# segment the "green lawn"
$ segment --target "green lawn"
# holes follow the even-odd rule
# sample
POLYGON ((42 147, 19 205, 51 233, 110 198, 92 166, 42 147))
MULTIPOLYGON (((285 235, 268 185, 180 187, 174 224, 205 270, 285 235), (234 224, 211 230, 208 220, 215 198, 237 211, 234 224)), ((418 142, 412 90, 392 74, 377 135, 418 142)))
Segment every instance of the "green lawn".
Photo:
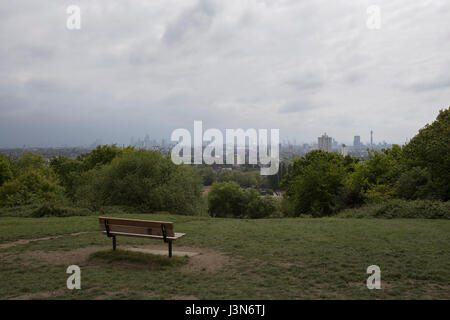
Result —
MULTIPOLYGON (((112 241, 98 231, 98 217, 32 218, 0 217, 0 299, 18 298, 69 299, 172 299, 183 298, 220 299, 450 299, 450 220, 390 219, 272 219, 252 220, 220 219, 162 214, 126 214, 116 216, 145 219, 173 221, 177 232, 186 232, 187 236, 174 243, 174 252, 182 246, 187 251, 201 251, 203 255, 166 262, 167 258, 108 251, 112 241), (74 263, 81 267, 81 290, 67 290, 66 285, 66 267, 74 263), (368 290, 365 284, 367 277, 366 270, 369 265, 378 265, 381 269, 382 290, 368 290), (49 236, 60 236, 55 238, 5 247, 7 243, 23 239, 41 238, 49 236), (197 258, 207 256, 204 269, 197 258), (197 269, 189 267, 195 263, 197 269), (209 263, 215 267, 209 270, 209 263)), ((148 246, 163 245, 162 241, 134 238, 118 237, 118 249, 128 246, 148 246)))

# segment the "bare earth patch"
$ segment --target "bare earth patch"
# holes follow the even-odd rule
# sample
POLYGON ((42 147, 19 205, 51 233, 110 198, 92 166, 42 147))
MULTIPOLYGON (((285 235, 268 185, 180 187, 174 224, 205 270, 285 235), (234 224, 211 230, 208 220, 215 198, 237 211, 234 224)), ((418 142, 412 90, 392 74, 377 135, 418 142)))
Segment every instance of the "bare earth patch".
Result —
POLYGON ((173 296, 168 300, 200 300, 196 297, 191 295, 185 296, 175 295, 177 296, 173 296))
POLYGON ((66 289, 64 288, 65 289, 60 289, 53 291, 40 292, 27 294, 19 296, 14 297, 7 300, 19 300, 44 299, 60 295, 61 294, 63 294, 66 289))
POLYGON ((6 243, 0 244, 0 249, 4 249, 9 248, 14 246, 23 245, 27 244, 31 242, 48 240, 55 239, 66 236, 77 236, 82 234, 91 233, 93 232, 80 232, 78 233, 66 234, 46 237, 33 239, 24 239, 12 242, 8 242, 6 243))
MULTIPOLYGON (((35 260, 39 260, 49 264, 60 265, 80 264, 87 263, 90 255, 95 252, 109 249, 109 246, 94 246, 65 251, 51 251, 47 252, 39 250, 27 251, 17 255, 13 254, 3 255, 3 258, 10 260, 18 258, 24 261, 35 260)), ((182 272, 216 272, 220 270, 230 263, 230 258, 222 253, 212 249, 207 248, 189 247, 176 247, 173 252, 175 256, 189 256, 189 262, 178 269, 182 272)), ((152 246, 144 246, 122 247, 126 250, 137 251, 146 253, 161 254, 167 256, 167 247, 163 245, 152 246)), ((137 263, 122 261, 114 264, 130 267, 137 267, 137 263)))
MULTIPOLYGON (((128 250, 137 252, 161 255, 167 256, 168 254, 168 250, 153 249, 149 248, 128 247, 124 247, 125 250, 128 250)), ((200 254, 197 252, 182 251, 176 250, 178 251, 173 251, 172 254, 174 256, 179 256, 181 257, 186 256, 190 257, 200 254)))
MULTIPOLYGON (((183 253, 188 253, 189 258, 189 262, 187 264, 180 267, 179 270, 183 272, 217 272, 230 263, 230 258, 227 256, 215 250, 207 248, 191 247, 178 247, 174 245, 174 256, 176 251, 179 255, 183 255, 183 253)), ((150 246, 134 246, 133 248, 153 250, 161 251, 165 255, 167 255, 167 246, 155 245, 150 246)), ((144 250, 139 250, 142 252, 144 250)))
MULTIPOLYGON (((348 282, 347 284, 352 287, 367 288, 367 285, 365 281, 360 281, 362 282, 348 282)), ((381 289, 388 289, 392 288, 392 284, 390 283, 381 281, 381 289)))
POLYGON ((88 259, 91 254, 97 251, 104 250, 108 247, 102 247, 96 246, 92 247, 81 248, 73 250, 67 251, 53 251, 47 252, 38 250, 34 251, 30 251, 20 254, 18 258, 25 259, 35 259, 43 261, 49 264, 61 265, 62 264, 66 265, 86 263, 88 259))
POLYGON ((298 261, 298 262, 293 263, 291 262, 277 262, 275 263, 276 265, 284 268, 299 267, 304 267, 304 264, 298 261))

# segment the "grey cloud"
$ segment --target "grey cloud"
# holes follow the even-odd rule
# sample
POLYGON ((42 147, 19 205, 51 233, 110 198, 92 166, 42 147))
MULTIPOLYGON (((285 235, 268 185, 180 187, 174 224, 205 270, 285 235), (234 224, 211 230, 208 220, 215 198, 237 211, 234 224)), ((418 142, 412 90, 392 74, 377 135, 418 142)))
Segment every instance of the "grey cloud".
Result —
POLYGON ((409 86, 408 89, 414 91, 421 92, 428 91, 432 91, 444 89, 450 89, 450 77, 446 76, 448 77, 441 77, 436 79, 432 81, 429 81, 419 82, 409 86))
POLYGON ((295 80, 287 81, 286 84, 293 86, 296 90, 301 91, 311 89, 316 89, 321 87, 325 84, 321 81, 316 79, 302 79, 300 80, 295 80))
POLYGON ((380 30, 368 30, 365 24, 367 3, 350 0, 331 2, 326 0, 281 1, 201 0, 104 1, 78 0, 82 13, 82 29, 72 32, 65 28, 66 3, 48 0, 3 1, 0 9, 0 146, 44 144, 89 144, 97 138, 122 143, 147 133, 156 138, 167 138, 175 127, 191 128, 194 120, 203 120, 206 126, 212 128, 257 127, 280 128, 281 137, 288 135, 314 140, 325 130, 338 140, 351 142, 352 135, 373 128, 379 140, 401 142, 415 134, 422 124, 432 121, 441 107, 448 105, 450 52, 448 37, 450 19, 445 19, 449 12, 450 3, 417 0, 414 5, 405 0, 396 1, 380 0, 384 22, 380 30))
POLYGON ((285 104, 281 106, 278 110, 279 113, 296 113, 305 111, 310 110, 316 108, 310 102, 300 101, 293 101, 295 102, 290 102, 285 104))
POLYGON ((167 44, 175 44, 184 40, 189 35, 195 36, 195 33, 205 32, 211 24, 216 11, 213 1, 207 0, 199 0, 196 5, 188 9, 179 15, 176 20, 167 25, 163 38, 167 44))

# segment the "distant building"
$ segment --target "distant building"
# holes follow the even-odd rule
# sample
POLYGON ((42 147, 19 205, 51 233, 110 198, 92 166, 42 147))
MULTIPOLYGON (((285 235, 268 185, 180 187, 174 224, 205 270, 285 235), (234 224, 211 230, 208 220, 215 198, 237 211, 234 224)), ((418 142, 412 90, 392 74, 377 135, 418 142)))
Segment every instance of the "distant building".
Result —
POLYGON ((370 147, 373 148, 373 130, 371 130, 370 133, 370 147))
POLYGON ((318 137, 318 145, 319 149, 327 152, 331 152, 332 150, 332 137, 327 136, 327 134, 325 133, 320 137, 318 137))
POLYGON ((353 146, 356 148, 362 147, 361 146, 360 136, 354 136, 354 139, 353 146))
POLYGON ((344 144, 342 144, 341 151, 342 156, 344 156, 344 157, 348 155, 348 147, 344 144))

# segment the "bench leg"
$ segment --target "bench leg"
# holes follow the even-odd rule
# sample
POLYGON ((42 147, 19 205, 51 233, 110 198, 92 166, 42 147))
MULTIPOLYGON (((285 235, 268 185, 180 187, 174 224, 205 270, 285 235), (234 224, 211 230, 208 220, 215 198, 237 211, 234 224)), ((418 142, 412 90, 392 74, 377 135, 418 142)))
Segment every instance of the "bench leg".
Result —
POLYGON ((170 239, 168 242, 169 258, 172 257, 172 242, 170 239))
POLYGON ((116 236, 113 236, 112 239, 113 249, 115 252, 116 248, 116 236))

